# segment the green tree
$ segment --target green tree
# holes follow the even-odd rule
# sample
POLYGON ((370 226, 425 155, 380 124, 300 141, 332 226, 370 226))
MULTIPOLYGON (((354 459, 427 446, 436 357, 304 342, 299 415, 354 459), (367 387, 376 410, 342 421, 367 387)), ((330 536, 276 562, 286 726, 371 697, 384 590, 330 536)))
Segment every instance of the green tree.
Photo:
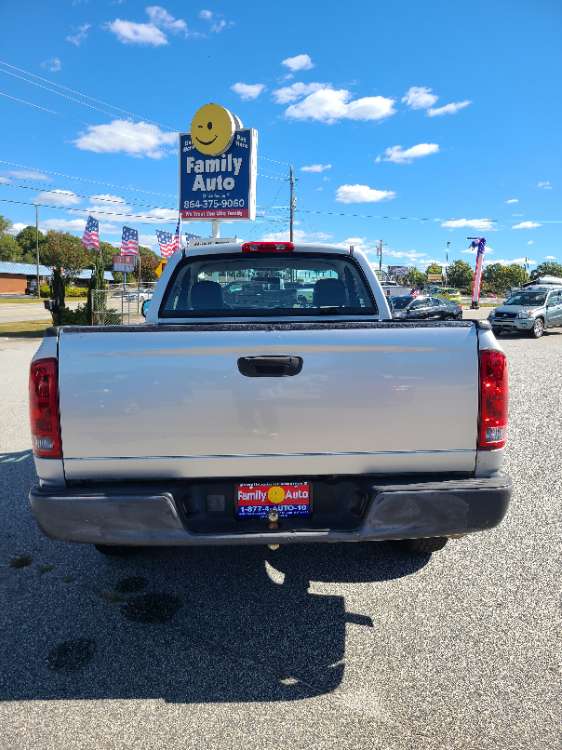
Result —
POLYGON ((0 215, 0 236, 4 235, 9 228, 11 226, 12 222, 4 216, 0 215))
POLYGON ((525 269, 518 264, 504 265, 497 263, 488 265, 484 270, 483 275, 483 285, 486 291, 499 294, 503 294, 512 287, 516 287, 527 281, 529 277, 525 269))
POLYGON ((408 272, 404 278, 406 284, 412 287, 420 287, 424 285, 427 280, 426 275, 422 272, 415 268, 411 268, 408 272))
POLYGON ((531 273, 531 279, 535 279, 546 275, 550 275, 560 277, 562 277, 562 264, 555 262, 550 261, 539 264, 531 273))
MULTIPOLYGON (((36 252, 36 228, 33 226, 27 226, 16 235, 16 240, 22 251, 22 255, 35 258, 36 252)), ((40 254, 45 242, 45 236, 40 230, 38 234, 40 254)))
POLYGON ((15 238, 8 234, 0 234, 0 261, 17 261, 21 260, 21 250, 15 238))
POLYGON ((155 273, 155 269, 161 259, 152 251, 148 248, 140 246, 139 250, 141 262, 141 281, 148 282, 158 281, 155 273))
POLYGON ((467 289, 471 287, 473 276, 473 271, 470 265, 466 261, 460 260, 455 260, 448 266, 447 275, 447 281, 449 285, 461 289, 467 289))
POLYGON ((49 231, 46 236, 45 242, 40 251, 41 262, 54 268, 58 268, 63 270, 65 281, 67 283, 86 267, 91 264, 91 260, 84 248, 79 238, 67 233, 53 231, 49 231))
POLYGON ((442 274, 442 266, 436 263, 431 263, 426 270, 426 274, 442 274))

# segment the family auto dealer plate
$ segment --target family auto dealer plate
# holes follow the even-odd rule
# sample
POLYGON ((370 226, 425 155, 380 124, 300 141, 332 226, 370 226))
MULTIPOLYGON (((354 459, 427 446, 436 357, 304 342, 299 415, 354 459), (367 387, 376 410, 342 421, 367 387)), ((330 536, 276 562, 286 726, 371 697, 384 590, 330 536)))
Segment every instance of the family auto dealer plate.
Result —
POLYGON ((309 482, 285 482, 283 483, 249 483, 237 485, 235 499, 236 517, 241 518, 266 518, 271 509, 278 511, 279 517, 306 516, 310 515, 311 507, 311 488, 309 482))

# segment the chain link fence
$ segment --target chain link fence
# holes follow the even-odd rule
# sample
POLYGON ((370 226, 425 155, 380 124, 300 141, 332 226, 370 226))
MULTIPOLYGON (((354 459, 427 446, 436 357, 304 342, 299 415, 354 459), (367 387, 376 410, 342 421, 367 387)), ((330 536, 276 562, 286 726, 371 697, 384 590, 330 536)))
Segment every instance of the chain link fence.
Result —
POLYGON ((143 304, 151 299, 156 282, 144 283, 140 286, 131 284, 125 285, 113 285, 104 290, 91 290, 91 296, 93 325, 137 324, 144 322, 143 309, 143 304))

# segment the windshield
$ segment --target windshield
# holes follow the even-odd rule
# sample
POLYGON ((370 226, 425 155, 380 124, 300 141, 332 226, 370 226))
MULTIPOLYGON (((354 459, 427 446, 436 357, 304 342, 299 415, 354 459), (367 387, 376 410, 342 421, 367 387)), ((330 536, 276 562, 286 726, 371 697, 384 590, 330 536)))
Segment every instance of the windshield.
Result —
POLYGON ((217 255, 188 257, 179 265, 161 308, 161 317, 251 317, 269 315, 281 316, 310 315, 377 315, 377 308, 359 267, 352 259, 332 254, 253 254, 217 255))
POLYGON ((390 298, 391 307, 396 310, 405 309, 412 300, 414 298, 408 295, 404 295, 402 296, 394 296, 390 298))
POLYGON ((546 298, 546 293, 537 291, 533 292, 529 291, 524 291, 526 292, 517 293, 507 299, 505 303, 506 305, 541 306, 545 304, 546 298))

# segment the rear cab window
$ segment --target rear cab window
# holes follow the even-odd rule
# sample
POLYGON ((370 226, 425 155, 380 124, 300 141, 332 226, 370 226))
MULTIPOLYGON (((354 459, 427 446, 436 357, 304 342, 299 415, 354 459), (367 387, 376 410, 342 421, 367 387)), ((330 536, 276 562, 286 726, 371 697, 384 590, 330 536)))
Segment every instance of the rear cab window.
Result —
POLYGON ((274 316, 374 316, 378 314, 376 302, 360 267, 352 258, 336 254, 290 253, 231 254, 187 256, 177 267, 169 285, 160 308, 160 318, 218 317, 227 318, 274 316))

